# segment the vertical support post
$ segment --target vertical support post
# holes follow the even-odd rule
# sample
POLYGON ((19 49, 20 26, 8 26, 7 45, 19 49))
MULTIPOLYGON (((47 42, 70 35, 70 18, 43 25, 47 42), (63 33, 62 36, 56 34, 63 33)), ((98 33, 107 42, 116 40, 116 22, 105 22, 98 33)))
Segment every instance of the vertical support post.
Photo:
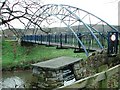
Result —
POLYGON ((40 44, 40 35, 38 35, 38 44, 40 44))
POLYGON ((36 44, 38 40, 38 35, 36 35, 36 44))
POLYGON ((36 43, 38 43, 38 35, 36 35, 36 43))
POLYGON ((42 35, 40 35, 41 45, 42 43, 43 38, 42 35))
POLYGON ((44 35, 44 43, 45 41, 47 46, 47 35, 44 35))
POLYGON ((35 42, 33 43, 36 43, 36 35, 34 35, 34 38, 35 42))
POLYGON ((37 42, 38 40, 38 45, 39 43, 40 36, 38 34, 37 38, 38 36, 37 42))
POLYGON ((88 44, 88 36, 86 34, 85 41, 86 39, 86 44, 88 44))
POLYGON ((21 41, 24 41, 24 36, 22 36, 21 39, 21 41))
POLYGON ((44 42, 47 42, 47 37, 46 39, 47 35, 44 35, 44 39, 43 37, 44 42))
POLYGON ((26 35, 26 41, 28 41, 28 35, 26 35))
POLYGON ((37 44, 37 35, 35 35, 36 42, 37 44))
POLYGON ((41 44, 43 44, 44 40, 44 35, 41 35, 41 44))
POLYGON ((74 36, 72 32, 71 37, 72 39, 71 44, 72 45, 75 43, 73 42, 74 36))
POLYGON ((31 40, 34 41, 33 35, 31 35, 31 40))
POLYGON ((51 40, 50 38, 51 43, 53 43, 53 34, 51 34, 50 36, 51 40))
MULTIPOLYGON (((79 32, 78 37, 81 41, 81 33, 80 34, 79 32)), ((80 51, 80 49, 81 45, 78 41, 78 45, 80 51)))
POLYGON ((49 40, 49 47, 50 45, 51 37, 50 33, 48 36, 49 40))
POLYGON ((32 35, 29 35, 30 39, 31 43, 32 41, 32 35))
POLYGON ((49 45, 50 47, 50 40, 51 38, 49 33, 47 36, 48 47, 49 45))
POLYGON ((48 45, 49 38, 47 33, 46 38, 47 40, 46 45, 48 45))
POLYGON ((107 78, 105 78, 105 79, 98 82, 99 84, 99 88, 107 88, 107 78))
POLYGON ((65 34, 65 45, 67 42, 67 34, 65 34))
MULTIPOLYGON (((88 52, 89 52, 91 44, 91 36, 93 35, 89 34, 88 37, 89 37, 88 40, 89 38, 88 42, 89 40, 88 47, 88 52)), ((97 37, 97 36, 96 35, 96 37, 97 37)))
POLYGON ((62 48, 62 34, 60 34, 60 48, 62 48))
POLYGON ((70 34, 66 35, 68 36, 67 38, 67 42, 69 45, 70 34))
POLYGON ((57 34, 56 37, 56 43, 59 43, 59 38, 57 34))
MULTIPOLYGON (((91 46, 94 47, 93 45, 94 43, 93 44, 94 40, 94 38, 91 34, 92 41, 91 42, 91 46)), ((100 35, 100 37, 101 37, 101 36, 100 35)))
POLYGON ((56 33, 55 35, 55 44, 56 42, 56 33))
MULTIPOLYGON (((75 48, 74 53, 78 53, 81 52, 81 43, 80 45, 79 41, 77 41, 78 48, 75 48)), ((81 33, 78 33, 77 35, 80 40, 81 40, 81 33)))
POLYGON ((30 34, 29 36, 28 34, 29 42, 31 42, 30 34))

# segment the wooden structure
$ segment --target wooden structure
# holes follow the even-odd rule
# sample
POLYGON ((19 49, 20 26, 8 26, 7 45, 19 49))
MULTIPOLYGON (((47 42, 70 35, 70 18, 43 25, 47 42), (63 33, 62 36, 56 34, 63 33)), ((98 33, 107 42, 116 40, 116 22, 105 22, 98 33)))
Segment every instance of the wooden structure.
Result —
POLYGON ((94 87, 93 86, 97 85, 97 88, 105 88, 103 89, 108 88, 108 80, 114 76, 116 75, 114 74, 118 74, 118 76, 116 77, 118 81, 119 82, 113 83, 119 87, 117 88, 120 88, 119 77, 120 64, 118 65, 117 65, 107 70, 96 74, 82 79, 77 81, 74 83, 70 85, 66 86, 59 87, 57 90, 61 90, 62 89, 63 90, 63 88, 74 88, 74 90, 78 89, 77 90, 79 89, 77 88, 90 88, 90 86, 91 84, 93 89, 94 87))
POLYGON ((63 56, 64 57, 60 57, 56 58, 46 61, 33 64, 32 63, 33 69, 33 78, 36 78, 36 80, 35 79, 32 81, 36 81, 34 83, 36 83, 36 87, 43 88, 49 88, 47 89, 56 88, 61 86, 65 86, 70 84, 76 81, 78 77, 77 71, 78 71, 79 68, 80 70, 79 64, 82 59, 78 58, 67 57, 63 56))

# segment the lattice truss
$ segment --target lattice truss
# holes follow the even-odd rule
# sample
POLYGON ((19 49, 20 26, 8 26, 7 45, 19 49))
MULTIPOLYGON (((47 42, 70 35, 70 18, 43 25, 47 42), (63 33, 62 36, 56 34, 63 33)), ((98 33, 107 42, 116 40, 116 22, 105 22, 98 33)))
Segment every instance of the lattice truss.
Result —
POLYGON ((59 25, 59 27, 63 27, 61 26, 67 27, 66 33, 71 32, 72 32, 76 38, 80 43, 84 50, 87 52, 83 44, 79 38, 78 39, 77 33, 81 33, 85 35, 85 34, 88 35, 90 34, 96 41, 101 49, 103 49, 103 47, 98 38, 96 35, 96 33, 102 37, 105 37, 103 38, 107 39, 107 32, 110 31, 119 31, 116 28, 110 25, 106 22, 100 18, 93 14, 82 9, 75 7, 67 5, 60 5, 52 4, 48 4, 40 7, 34 14, 31 18, 32 21, 38 24, 36 26, 34 23, 28 22, 28 23, 25 30, 24 34, 28 34, 28 32, 32 31, 32 34, 36 35, 37 34, 41 31, 48 34, 49 33, 57 33, 57 30, 62 33, 66 32, 61 29, 57 29, 53 31, 52 30, 50 27, 59 25), (73 27, 76 26, 77 26, 77 28, 73 27), (37 27, 40 26, 41 28, 37 27))
MULTIPOLYGON (((90 31, 99 32, 99 29, 103 29, 102 30, 104 29, 105 32, 112 30, 118 31, 117 30, 117 29, 110 25, 106 22, 100 18, 96 16, 89 12, 85 11, 85 10, 70 6, 66 5, 62 5, 48 4, 49 5, 45 5, 39 8, 34 14, 31 18, 32 21, 33 19, 33 21, 38 23, 38 25, 40 25, 44 24, 45 21, 46 23, 46 24, 50 25, 57 22, 59 19, 61 23, 70 28, 71 28, 71 26, 79 25, 80 28, 80 25, 85 25, 83 26, 87 29, 86 30, 90 31), (101 25, 102 28, 96 28, 95 26, 99 25, 97 24, 101 25), (103 26, 107 25, 107 27, 106 28, 103 26)), ((31 28, 29 27, 33 26, 37 28, 37 26, 32 25, 31 22, 29 22, 26 28, 31 28)), ((39 30, 41 29, 36 29, 36 32, 35 30, 34 33, 35 35, 37 32, 37 30, 39 30)), ((45 32, 48 32, 46 31, 42 30, 45 32)))

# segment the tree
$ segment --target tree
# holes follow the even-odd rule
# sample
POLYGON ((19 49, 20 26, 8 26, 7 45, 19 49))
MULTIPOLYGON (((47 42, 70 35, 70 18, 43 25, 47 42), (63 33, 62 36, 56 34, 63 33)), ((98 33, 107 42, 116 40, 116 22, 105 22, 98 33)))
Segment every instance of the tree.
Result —
POLYGON ((24 34, 21 29, 21 32, 19 29, 19 31, 15 29, 13 24, 11 22, 15 20, 17 20, 24 25, 25 28, 28 21, 32 23, 38 27, 41 29, 39 30, 42 30, 40 26, 39 26, 37 22, 32 21, 31 19, 33 16, 35 12, 41 5, 41 1, 39 0, 9 0, 11 1, 7 0, 1 0, 0 3, 0 24, 1 28, 3 26, 8 28, 18 37, 19 37, 24 34))

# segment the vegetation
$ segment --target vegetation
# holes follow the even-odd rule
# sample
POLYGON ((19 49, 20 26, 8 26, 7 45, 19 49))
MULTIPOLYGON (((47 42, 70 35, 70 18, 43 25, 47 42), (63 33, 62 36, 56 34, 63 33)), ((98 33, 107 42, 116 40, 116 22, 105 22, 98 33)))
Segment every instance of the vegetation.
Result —
POLYGON ((47 47, 43 45, 38 45, 30 46, 26 47, 28 46, 20 46, 17 42, 13 41, 3 41, 2 44, 2 69, 4 70, 8 70, 23 69, 29 69, 31 64, 34 63, 41 61, 47 60, 53 58, 61 56, 65 56, 78 57, 85 59, 87 58, 85 54, 86 53, 75 53, 74 54, 73 49, 57 49, 54 47, 47 47))

